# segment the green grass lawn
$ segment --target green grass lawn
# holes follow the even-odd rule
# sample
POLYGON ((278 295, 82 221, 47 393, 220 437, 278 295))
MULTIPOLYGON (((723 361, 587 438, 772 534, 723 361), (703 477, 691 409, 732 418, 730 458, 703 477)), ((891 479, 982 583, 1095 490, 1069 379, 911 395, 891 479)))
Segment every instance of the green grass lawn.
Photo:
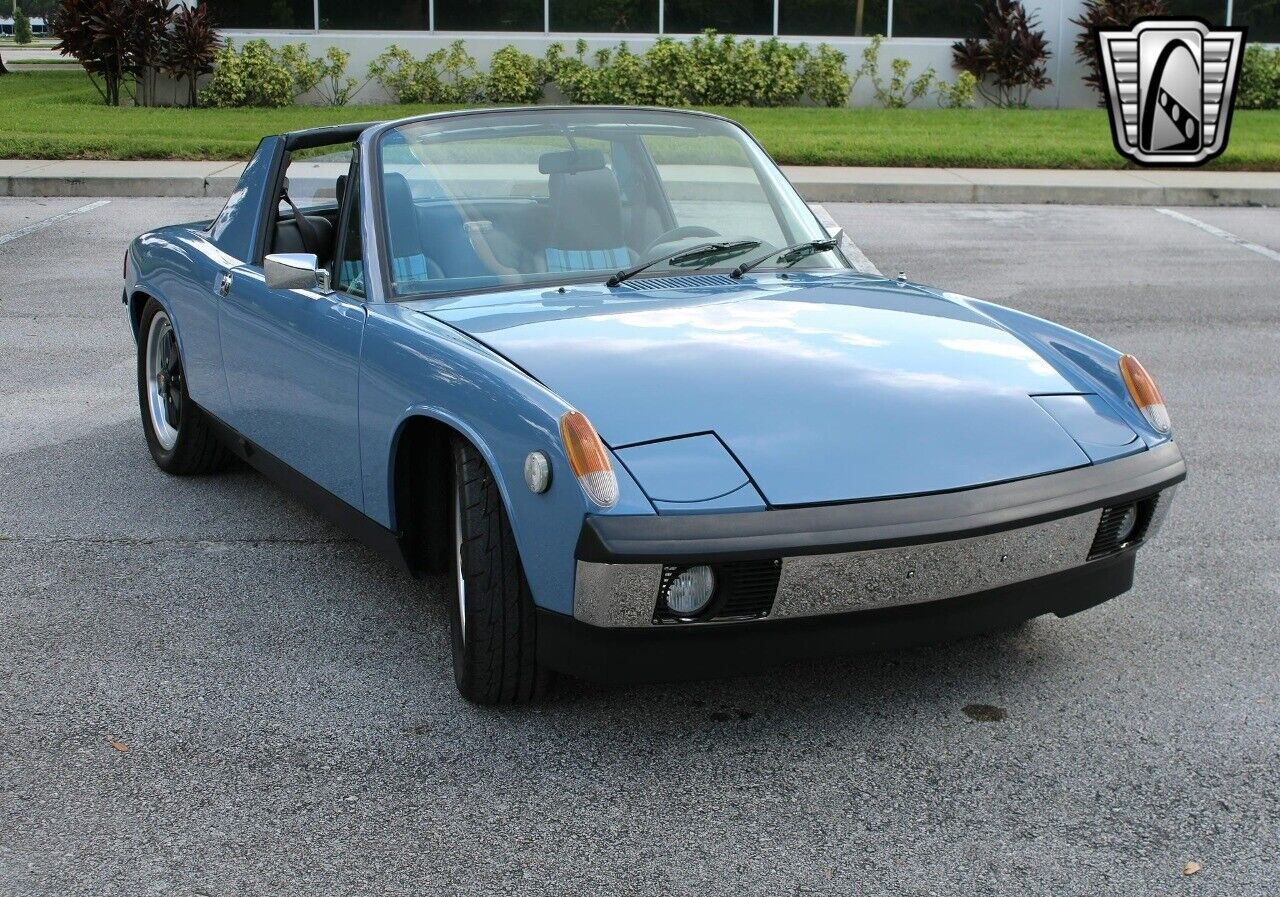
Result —
MULTIPOLYGON (((923 105, 908 110, 789 108, 772 109, 738 108, 714 110, 746 124, 779 163, 826 165, 1105 168, 1128 167, 1112 146, 1105 112, 1098 110, 943 110, 923 105)), ((83 72, 19 72, 0 78, 0 158, 85 159, 245 159, 263 135, 339 122, 394 118, 445 107, 408 106, 294 107, 279 109, 142 109, 105 107, 83 72)), ((1211 167, 1241 170, 1280 170, 1280 111, 1243 111, 1236 114, 1228 150, 1211 167)))

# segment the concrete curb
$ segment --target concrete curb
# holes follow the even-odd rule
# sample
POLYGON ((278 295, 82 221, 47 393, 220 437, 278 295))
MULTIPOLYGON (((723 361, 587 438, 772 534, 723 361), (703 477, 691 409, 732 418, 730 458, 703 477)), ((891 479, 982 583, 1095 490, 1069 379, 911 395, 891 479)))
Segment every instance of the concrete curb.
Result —
MULTIPOLYGON (((982 169, 873 168, 784 166, 785 173, 808 202, 984 203, 1213 206, 1280 206, 1280 172, 1149 171, 982 169)), ((227 197, 233 191, 244 163, 218 162, 170 162, 0 160, 0 197, 227 197)))
POLYGON ((1280 206, 1280 172, 1130 171, 1098 170, 949 169, 783 167, 805 200, 819 202, 920 202, 1121 205, 1244 206, 1280 206))

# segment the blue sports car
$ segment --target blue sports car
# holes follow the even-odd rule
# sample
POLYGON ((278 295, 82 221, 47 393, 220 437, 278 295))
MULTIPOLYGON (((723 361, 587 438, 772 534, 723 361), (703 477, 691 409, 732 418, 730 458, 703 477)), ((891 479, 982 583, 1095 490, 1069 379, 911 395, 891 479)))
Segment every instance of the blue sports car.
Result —
POLYGON ((237 457, 284 484, 414 574, 443 573, 449 585, 454 674, 462 695, 479 704, 521 702, 542 694, 555 671, 606 681, 731 674, 768 662, 946 638, 1003 627, 1049 612, 1065 617, 1129 589, 1138 548, 1153 537, 1186 470, 1157 387, 1137 361, 1083 335, 1008 308, 857 270, 763 150, 735 123, 709 114, 636 108, 535 108, 453 112, 266 137, 215 220, 167 227, 139 236, 127 251, 123 297, 138 344, 138 391, 146 440, 157 465, 171 474, 209 473, 237 457))

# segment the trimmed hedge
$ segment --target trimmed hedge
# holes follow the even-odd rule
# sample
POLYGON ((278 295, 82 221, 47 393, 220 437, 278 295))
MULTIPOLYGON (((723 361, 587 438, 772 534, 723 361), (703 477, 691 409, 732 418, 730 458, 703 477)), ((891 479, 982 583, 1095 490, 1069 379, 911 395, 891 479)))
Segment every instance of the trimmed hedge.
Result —
POLYGON ((763 106, 794 105, 807 96, 814 103, 833 107, 846 105, 851 87, 844 54, 822 43, 814 51, 805 45, 791 46, 774 39, 759 42, 709 31, 685 43, 662 37, 640 55, 631 51, 625 42, 589 55, 587 42, 579 40, 572 55, 559 42, 550 45, 541 59, 507 45, 492 56, 487 74, 480 75, 461 41, 419 59, 395 44, 371 63, 369 72, 399 103, 535 103, 541 100, 548 84, 554 84, 569 102, 591 104, 763 106))

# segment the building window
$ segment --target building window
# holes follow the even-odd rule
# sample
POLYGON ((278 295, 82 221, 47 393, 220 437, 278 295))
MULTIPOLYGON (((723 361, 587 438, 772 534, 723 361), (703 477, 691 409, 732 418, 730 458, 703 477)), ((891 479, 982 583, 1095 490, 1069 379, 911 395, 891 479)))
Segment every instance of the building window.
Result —
POLYGON ((1232 25, 1248 27, 1248 42, 1253 43, 1280 43, 1280 3, 1275 0, 1235 0, 1232 25))
POLYGON ((1225 0, 1167 0, 1166 9, 1166 15, 1180 17, 1194 16, 1204 19, 1214 26, 1220 26, 1226 24, 1227 10, 1225 0))
POLYGON ((886 33, 888 6, 887 0, 780 0, 779 17, 779 33, 786 35, 815 36, 867 36, 886 33))
POLYGON ((668 34, 696 34, 710 27, 721 33, 740 35, 771 35, 773 31, 773 0, 666 0, 664 30, 668 34))
POLYGON ((550 27, 553 32, 588 32, 656 33, 658 29, 658 0, 550 0, 550 27))
POLYGON ((215 23, 219 28, 272 29, 298 29, 313 30, 315 26, 313 0, 201 0, 208 7, 215 23))
POLYGON ((362 0, 358 3, 347 0, 320 0, 320 27, 324 29, 349 30, 429 30, 428 0, 362 0))
POLYGON ((895 0, 893 10, 892 37, 920 37, 959 38, 980 36, 983 30, 980 8, 977 3, 961 2, 954 0, 895 0))
POLYGON ((437 30, 452 31, 524 31, 543 32, 545 26, 543 0, 437 0, 435 7, 435 26, 437 30))

